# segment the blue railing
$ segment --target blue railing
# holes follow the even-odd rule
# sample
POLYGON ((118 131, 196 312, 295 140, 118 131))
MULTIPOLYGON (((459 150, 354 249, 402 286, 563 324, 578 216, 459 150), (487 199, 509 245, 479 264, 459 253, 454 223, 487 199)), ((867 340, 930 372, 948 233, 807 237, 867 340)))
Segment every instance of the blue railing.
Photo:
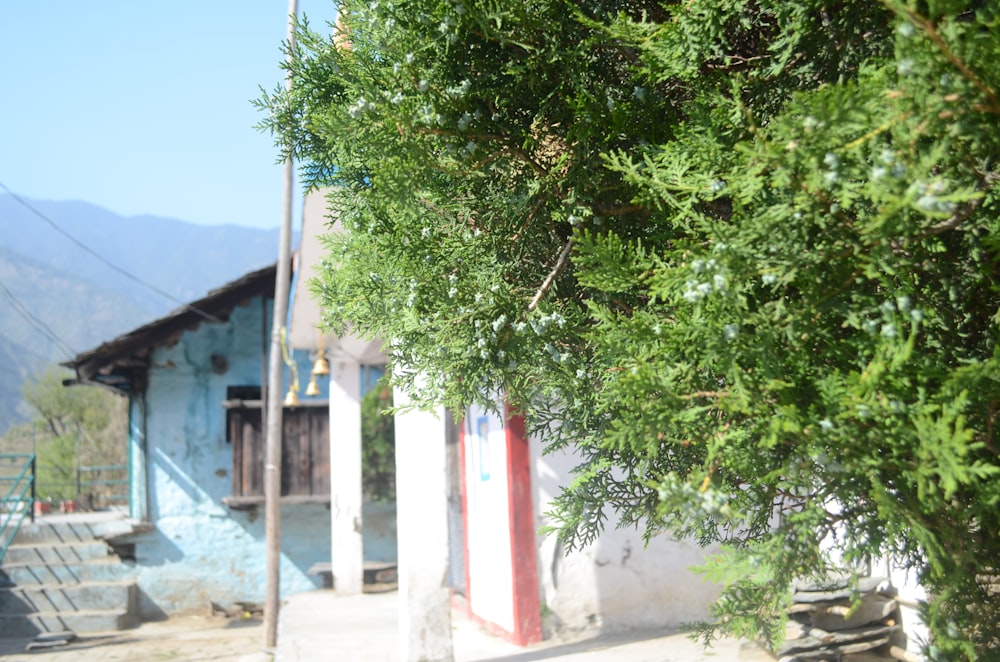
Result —
POLYGON ((96 509, 118 504, 127 504, 129 500, 128 487, 130 482, 128 478, 128 465, 120 465, 88 466, 79 466, 77 473, 77 499, 86 504, 89 509, 96 509))
POLYGON ((8 548, 13 541, 25 517, 29 517, 34 521, 35 481, 36 464, 34 454, 0 454, 0 466, 3 470, 0 476, 0 487, 9 485, 0 501, 0 562, 2 562, 8 548))

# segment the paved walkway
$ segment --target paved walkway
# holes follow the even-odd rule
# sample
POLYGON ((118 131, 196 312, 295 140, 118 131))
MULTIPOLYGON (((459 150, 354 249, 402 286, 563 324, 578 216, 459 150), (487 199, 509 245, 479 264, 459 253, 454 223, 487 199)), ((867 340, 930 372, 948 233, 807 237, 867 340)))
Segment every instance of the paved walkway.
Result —
MULTIPOLYGON (((330 591, 313 591, 293 596, 283 605, 279 623, 277 662, 311 662, 325 660, 350 660, 354 662, 395 662, 399 660, 397 620, 397 592, 340 597, 330 591)), ((693 662, 703 660, 743 662, 773 662, 774 658, 753 644, 730 639, 719 641, 708 651, 681 632, 632 632, 573 640, 547 640, 531 647, 519 647, 487 633, 457 610, 452 611, 452 622, 455 662, 527 662, 556 659, 578 662, 693 662)))

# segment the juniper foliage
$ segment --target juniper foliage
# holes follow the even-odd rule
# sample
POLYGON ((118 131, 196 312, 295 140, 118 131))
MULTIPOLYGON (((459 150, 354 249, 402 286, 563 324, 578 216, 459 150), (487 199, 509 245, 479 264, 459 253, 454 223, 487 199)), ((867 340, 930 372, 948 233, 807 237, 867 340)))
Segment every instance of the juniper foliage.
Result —
POLYGON ((621 524, 722 545, 703 571, 725 585, 705 638, 718 632, 778 639, 789 580, 833 564, 889 557, 918 572, 934 598, 927 607, 932 658, 974 659, 998 648, 1000 601, 991 598, 981 578, 1000 569, 1000 459, 995 427, 1000 394, 997 156, 1000 152, 1000 17, 995 3, 957 0, 683 0, 536 0, 508 3, 491 0, 344 0, 342 31, 332 38, 301 25, 290 92, 280 88, 258 100, 283 154, 303 162, 303 176, 313 185, 333 185, 330 201, 347 232, 331 236, 323 275, 315 285, 331 325, 386 339, 403 388, 418 388, 421 400, 460 408, 498 390, 507 394, 556 447, 572 446, 581 458, 575 481, 557 502, 558 533, 570 548, 594 539, 612 510, 621 524))

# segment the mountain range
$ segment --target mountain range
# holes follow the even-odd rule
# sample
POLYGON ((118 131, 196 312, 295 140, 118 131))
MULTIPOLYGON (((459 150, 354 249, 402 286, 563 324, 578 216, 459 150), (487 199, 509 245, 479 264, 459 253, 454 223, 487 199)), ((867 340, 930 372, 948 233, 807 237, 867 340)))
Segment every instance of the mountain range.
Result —
POLYGON ((156 318, 248 272, 277 260, 278 229, 264 230, 231 225, 205 226, 150 215, 126 217, 82 201, 37 201, 0 194, 0 435, 11 425, 26 420, 28 413, 21 402, 20 388, 23 381, 53 363, 61 362, 156 318))

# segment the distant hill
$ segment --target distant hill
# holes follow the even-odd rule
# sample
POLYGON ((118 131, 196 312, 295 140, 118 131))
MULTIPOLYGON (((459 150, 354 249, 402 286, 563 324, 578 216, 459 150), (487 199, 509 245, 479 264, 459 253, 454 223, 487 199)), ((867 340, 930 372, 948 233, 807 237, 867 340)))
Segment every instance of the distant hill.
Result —
MULTIPOLYGON (((235 226, 201 226, 174 219, 151 216, 124 217, 92 204, 77 201, 55 202, 27 200, 30 204, 68 233, 92 248, 115 265, 140 277, 185 303, 236 276, 276 261, 278 230, 264 230, 235 226)), ((131 281, 83 250, 10 196, 0 196, 0 245, 40 262, 112 290, 126 294, 149 307, 152 313, 161 314, 178 305, 157 295, 144 286, 131 281)))
MULTIPOLYGON (((32 373, 32 366, 44 364, 44 360, 39 356, 25 355, 20 347, 15 345, 0 334, 0 435, 11 425, 24 419, 24 412, 17 411, 21 400, 20 393, 20 386, 28 375, 32 373)), ((11 449, 0 448, 0 452, 15 452, 11 449)), ((0 304, 0 309, 5 307, 0 304)))
MULTIPOLYGON (((27 201, 58 226, 125 271, 171 295, 172 301, 101 262, 8 195, 0 195, 0 284, 77 354, 162 315, 252 270, 276 261, 278 231, 232 226, 201 226, 173 219, 150 216, 123 217, 85 202, 27 201)), ((0 292, 0 435, 27 412, 19 411, 19 387, 25 378, 50 363, 67 360, 66 352, 50 341, 0 292)))
POLYGON ((41 263, 0 246, 0 281, 7 290, 0 294, 0 433, 8 427, 3 422, 19 421, 23 412, 17 412, 22 381, 52 362, 62 361, 94 344, 139 324, 150 316, 150 310, 127 296, 41 263), (49 330, 65 345, 66 349, 45 336, 49 330), (25 308, 21 310, 8 298, 7 291, 25 308))

